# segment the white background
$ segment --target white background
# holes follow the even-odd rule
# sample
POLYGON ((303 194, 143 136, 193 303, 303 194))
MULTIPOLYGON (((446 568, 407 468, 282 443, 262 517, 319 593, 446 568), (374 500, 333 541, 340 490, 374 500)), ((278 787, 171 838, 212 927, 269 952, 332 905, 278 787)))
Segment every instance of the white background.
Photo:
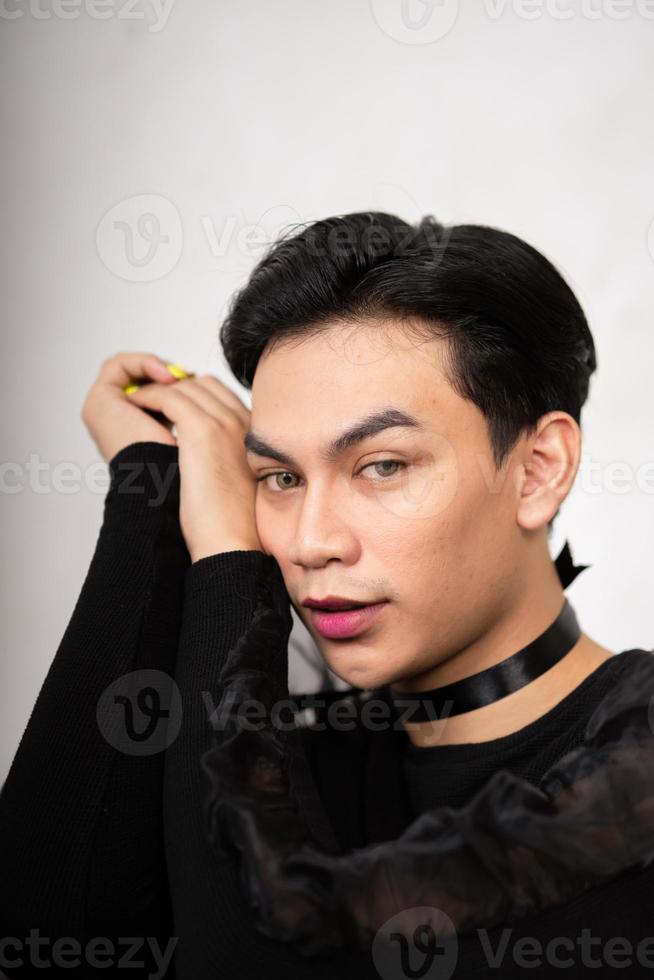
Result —
MULTIPOLYGON (((103 358, 121 349, 151 350, 191 368, 229 379, 216 338, 227 301, 261 255, 261 239, 269 240, 288 223, 375 207, 414 221, 429 212, 445 223, 488 223, 522 236, 553 260, 576 292, 589 318, 600 362, 582 418, 585 462, 556 523, 553 557, 567 536, 576 562, 591 565, 567 591, 584 631, 613 650, 654 646, 651 553, 654 536, 654 456, 651 390, 654 347, 654 180, 654 2, 622 0, 441 1, 361 0, 174 0, 165 8, 122 0, 3 0, 0 18, 4 149, 2 165, 5 353, 3 359, 3 625, 0 780, 4 777, 77 598, 96 543, 105 492, 86 487, 84 474, 101 460, 80 419, 81 404, 103 358), (150 243, 133 233, 144 194, 166 240, 148 262, 150 243), (83 473, 73 492, 62 492, 55 468, 68 461, 83 473), (47 464, 38 493, 30 483, 29 458, 47 464), (127 233, 115 230, 119 221, 132 228, 132 262, 126 254, 127 233)), ((292 685, 309 684, 296 652, 309 638, 300 624, 293 633, 292 685)), ((247 403, 250 395, 229 381, 247 403)))

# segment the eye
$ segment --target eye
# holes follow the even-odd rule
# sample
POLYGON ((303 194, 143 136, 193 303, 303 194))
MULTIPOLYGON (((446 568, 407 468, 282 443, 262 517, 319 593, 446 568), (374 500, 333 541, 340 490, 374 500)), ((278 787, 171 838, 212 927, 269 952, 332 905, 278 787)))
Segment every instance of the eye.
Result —
MULTIPOLYGON (((255 478, 257 483, 261 483, 271 478, 282 476, 293 478, 293 474, 287 471, 279 471, 271 473, 255 478)), ((276 487, 278 488, 272 492, 282 492, 287 489, 292 489, 295 487, 276 487)), ((268 485, 268 488, 272 490, 272 486, 268 485)))
MULTIPOLYGON (((362 468, 361 472, 372 467, 383 466, 394 466, 406 469, 407 464, 400 460, 388 459, 384 459, 382 460, 378 460, 362 468)), ((377 480, 372 482, 383 482, 383 480, 397 475, 397 469, 393 473, 386 473, 382 475, 382 481, 377 480)))
MULTIPOLYGON (((403 469, 407 469, 407 464, 403 461, 392 459, 384 459, 375 461, 365 466, 359 471, 360 473, 373 467, 381 467, 390 466, 399 467, 403 469)), ((262 483, 270 478, 285 477, 296 479, 295 475, 287 471, 278 471, 255 478, 257 483, 262 483)), ((380 479, 374 479, 373 482, 383 482, 397 475, 397 470, 390 473, 380 474, 380 479)), ((270 484, 268 488, 275 492, 283 492, 286 490, 293 489, 296 487, 287 485, 285 486, 278 486, 274 489, 270 484)))

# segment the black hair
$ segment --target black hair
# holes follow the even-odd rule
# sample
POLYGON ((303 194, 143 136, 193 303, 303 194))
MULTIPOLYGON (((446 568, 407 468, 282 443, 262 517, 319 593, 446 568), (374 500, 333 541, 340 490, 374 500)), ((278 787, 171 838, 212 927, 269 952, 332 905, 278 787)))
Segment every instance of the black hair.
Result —
POLYGON ((219 337, 228 364, 239 383, 250 389, 260 357, 266 349, 293 338, 301 339, 340 322, 364 324, 374 318, 392 319, 448 339, 448 379, 455 391, 478 406, 486 419, 496 468, 501 468, 522 431, 534 432, 539 418, 553 409, 568 412, 580 426, 581 409, 587 397, 590 377, 597 365, 593 339, 585 315, 574 293, 551 262, 519 237, 490 226, 467 224, 445 226, 429 215, 414 225, 385 212, 358 212, 320 220, 279 237, 258 262, 244 287, 232 297, 219 337))

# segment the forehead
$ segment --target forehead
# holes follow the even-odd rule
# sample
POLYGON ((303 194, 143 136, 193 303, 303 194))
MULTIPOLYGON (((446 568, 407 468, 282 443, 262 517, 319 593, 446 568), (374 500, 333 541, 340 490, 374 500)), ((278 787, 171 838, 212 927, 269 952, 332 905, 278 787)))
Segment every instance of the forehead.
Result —
POLYGON ((252 419, 262 409, 268 414, 275 408, 313 406, 314 411, 331 403, 334 409, 336 400, 346 402, 350 408, 368 408, 370 399, 387 401, 392 394, 394 402, 401 400, 417 408, 420 401, 447 397, 449 387, 444 371, 444 341, 425 332, 419 335, 414 325, 404 326, 396 321, 381 320, 361 323, 326 325, 303 336, 281 341, 265 351, 257 367, 252 386, 252 419))
POLYGON ((258 365, 252 388, 251 429, 259 436, 278 448, 292 452, 312 452, 330 442, 354 422, 390 404, 420 420, 423 429, 393 429, 393 435, 403 439, 420 436, 438 435, 453 440, 479 441, 483 445, 486 433, 483 416, 476 406, 456 393, 447 379, 445 341, 421 325, 385 320, 353 324, 326 325, 318 331, 275 344, 265 352, 258 365))

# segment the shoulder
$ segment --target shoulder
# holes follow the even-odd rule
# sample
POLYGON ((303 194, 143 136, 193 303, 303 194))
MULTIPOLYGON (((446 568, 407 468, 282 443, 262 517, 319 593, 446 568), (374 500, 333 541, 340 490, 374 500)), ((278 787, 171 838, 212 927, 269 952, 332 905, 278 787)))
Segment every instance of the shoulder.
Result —
POLYGON ((621 718, 626 721, 635 712, 646 714, 654 730, 654 650, 647 650, 640 648, 633 648, 614 655, 609 665, 613 671, 613 684, 598 704, 590 717, 586 730, 586 738, 594 738, 601 729, 621 718))

